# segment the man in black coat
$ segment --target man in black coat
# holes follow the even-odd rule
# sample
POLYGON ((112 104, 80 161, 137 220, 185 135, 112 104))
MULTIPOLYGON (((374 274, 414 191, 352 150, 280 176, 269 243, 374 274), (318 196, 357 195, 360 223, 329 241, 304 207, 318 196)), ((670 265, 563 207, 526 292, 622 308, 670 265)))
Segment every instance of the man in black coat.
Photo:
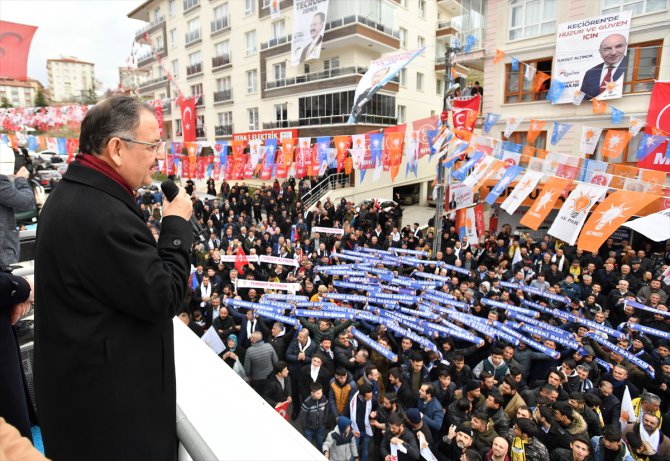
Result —
POLYGON ((193 212, 191 202, 182 188, 171 202, 164 202, 160 237, 157 242, 147 227, 133 198, 133 190, 151 183, 151 174, 164 154, 158 123, 152 109, 135 98, 114 96, 100 102, 88 112, 81 125, 80 152, 43 208, 37 233, 35 329, 35 387, 46 456, 56 460, 176 460, 176 385, 174 355, 173 318, 184 301, 187 290, 193 234, 188 220, 193 212))

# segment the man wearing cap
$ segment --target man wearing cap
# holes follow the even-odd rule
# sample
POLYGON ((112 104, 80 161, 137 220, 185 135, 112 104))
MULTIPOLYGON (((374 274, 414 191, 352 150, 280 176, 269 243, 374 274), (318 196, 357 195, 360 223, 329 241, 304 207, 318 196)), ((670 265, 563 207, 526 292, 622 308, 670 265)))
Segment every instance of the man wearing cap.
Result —
POLYGON ((519 418, 507 436, 511 449, 511 461, 545 461, 549 459, 549 454, 547 449, 536 437, 538 429, 533 420, 526 418, 519 418))
POLYGON ((322 446, 322 450, 326 458, 332 461, 349 461, 353 459, 358 461, 358 452, 357 450, 350 419, 344 416, 337 417, 337 425, 327 436, 325 441, 322 446))
POLYGON ((432 445, 434 440, 430 428, 426 425, 421 412, 416 408, 411 408, 406 411, 405 416, 405 421, 409 429, 416 435, 418 441, 418 434, 422 433, 423 436, 428 445, 432 445))
POLYGON ((474 437, 474 432, 467 424, 460 424, 457 429, 456 425, 451 425, 447 435, 445 435, 437 445, 438 451, 436 455, 440 461, 460 461, 462 454, 473 445, 474 437))
POLYGON ((384 461, 409 461, 407 460, 419 461, 420 457, 420 452, 417 441, 417 437, 410 431, 405 428, 402 418, 396 413, 392 413, 388 419, 389 430, 385 434, 380 446, 380 454, 384 461), (392 453, 397 453, 397 458, 393 457, 392 453))

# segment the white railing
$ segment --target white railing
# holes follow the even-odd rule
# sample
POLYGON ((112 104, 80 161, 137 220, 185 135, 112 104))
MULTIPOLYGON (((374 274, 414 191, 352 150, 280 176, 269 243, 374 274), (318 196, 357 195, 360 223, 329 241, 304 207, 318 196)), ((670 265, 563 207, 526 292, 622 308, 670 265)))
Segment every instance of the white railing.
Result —
POLYGON ((308 192, 300 198, 305 210, 309 209, 326 195, 330 190, 335 190, 338 186, 342 188, 351 186, 350 177, 351 176, 344 173, 335 173, 327 176, 308 192))

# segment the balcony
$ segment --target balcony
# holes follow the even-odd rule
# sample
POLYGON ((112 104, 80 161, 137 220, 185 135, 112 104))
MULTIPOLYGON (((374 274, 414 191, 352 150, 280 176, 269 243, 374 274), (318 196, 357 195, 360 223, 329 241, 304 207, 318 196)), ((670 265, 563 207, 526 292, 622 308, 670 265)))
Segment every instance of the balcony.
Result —
POLYGON ((399 31, 369 19, 364 16, 357 14, 334 20, 333 20, 326 24, 325 29, 326 31, 337 28, 356 23, 362 24, 399 40, 399 31))
POLYGON ((232 136, 233 132, 233 125, 231 124, 232 125, 227 125, 215 126, 215 136, 232 136))
POLYGON ((217 34, 225 31, 230 30, 230 21, 229 17, 221 17, 223 18, 218 18, 211 21, 211 35, 213 36, 217 34))
POLYGON ((214 92, 214 104, 218 103, 231 102, 232 100, 232 89, 227 89, 223 90, 214 92))
POLYGON ((185 34, 185 46, 188 47, 197 43, 201 41, 202 40, 201 35, 201 31, 202 30, 198 29, 196 30, 190 31, 185 34))
POLYGON ((332 78, 334 78, 351 75, 364 75, 368 68, 353 66, 352 67, 336 68, 318 72, 314 72, 294 77, 265 82, 265 89, 267 90, 306 83, 332 78))
POLYGON ((203 67, 202 63, 198 63, 191 65, 187 66, 186 70, 187 76, 188 77, 194 76, 202 73, 202 69, 203 67))
POLYGON ((183 10, 184 14, 187 14, 196 9, 200 7, 200 0, 184 0, 183 3, 183 10))
POLYGON ((166 51, 164 47, 160 47, 153 51, 142 55, 137 57, 138 61, 137 64, 139 68, 143 67, 151 63, 155 60, 157 55, 163 58, 166 56, 166 51))
POLYGON ((281 37, 277 37, 273 38, 266 42, 261 43, 260 48, 262 50, 263 50, 277 46, 287 43, 290 43, 292 36, 290 33, 289 35, 281 37))
MULTIPOLYGON (((264 129, 272 129, 292 127, 316 126, 338 124, 346 124, 350 114, 342 114, 340 115, 322 116, 318 117, 300 118, 299 120, 264 122, 262 125, 264 129)), ((359 116, 358 121, 359 124, 387 125, 397 125, 397 117, 395 117, 364 114, 359 116)))
POLYGON ((226 66, 229 66, 231 63, 230 58, 230 54, 225 54, 221 56, 216 56, 212 58, 212 70, 215 71, 220 70, 226 66))
POLYGON ((162 107, 163 115, 167 115, 171 114, 172 108, 172 104, 169 102, 162 104, 162 107))
POLYGON ((447 21, 438 23, 436 31, 436 37, 439 37, 447 35, 451 35, 455 34, 459 32, 459 24, 455 21, 451 20, 447 21))
POLYGON ((135 32, 135 38, 138 42, 144 40, 146 34, 148 34, 156 30, 160 26, 164 25, 165 21, 165 16, 158 16, 154 20, 150 22, 140 29, 135 32))
POLYGON ((138 88, 140 92, 145 91, 149 91, 160 87, 168 82, 167 76, 159 76, 159 77, 147 80, 141 83, 138 88))

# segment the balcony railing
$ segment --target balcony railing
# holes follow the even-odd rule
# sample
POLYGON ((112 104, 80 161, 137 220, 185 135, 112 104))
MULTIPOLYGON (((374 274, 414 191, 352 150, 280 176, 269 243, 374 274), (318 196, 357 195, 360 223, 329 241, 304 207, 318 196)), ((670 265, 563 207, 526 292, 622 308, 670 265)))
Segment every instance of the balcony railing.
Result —
POLYGON ((286 43, 290 43, 292 36, 291 34, 285 36, 272 38, 266 42, 261 43, 260 48, 262 50, 269 48, 270 48, 281 45, 286 43))
POLYGON ((165 50, 164 46, 156 49, 148 53, 146 53, 140 56, 137 57, 138 67, 142 67, 143 65, 148 63, 155 59, 156 55, 162 54, 165 50))
POLYGON ((265 88, 266 90, 321 80, 325 79, 351 75, 363 75, 367 70, 367 68, 355 66, 350 67, 336 68, 318 72, 314 72, 294 77, 271 81, 265 83, 265 88))
POLYGON ((164 76, 159 76, 159 77, 147 80, 141 83, 139 86, 140 89, 159 83, 166 82, 168 77, 164 76))
POLYGON ((233 133, 233 125, 231 124, 232 125, 227 125, 215 126, 215 136, 231 136, 233 133))
POLYGON ((223 90, 214 92, 214 103, 223 102, 232 100, 232 89, 225 89, 227 90, 223 90))
POLYGON ((201 30, 200 29, 196 30, 190 31, 185 34, 185 44, 187 45, 200 39, 201 39, 201 30))
POLYGON ((218 18, 211 21, 211 34, 221 31, 230 27, 230 22, 229 17, 221 17, 223 18, 218 18))
POLYGON ((214 69, 225 65, 230 64, 230 54, 225 54, 221 56, 216 56, 212 58, 212 68, 214 69))
POLYGON ((438 23, 437 29, 439 30, 442 29, 446 29, 451 28, 457 30, 461 29, 460 28, 460 21, 453 21, 451 20, 447 21, 438 23))
POLYGON ((376 22, 361 15, 357 14, 330 21, 326 24, 325 29, 326 30, 344 26, 349 24, 358 23, 363 24, 398 39, 400 38, 399 30, 395 30, 390 27, 384 25, 376 22))
MULTIPOLYGON (((263 129, 270 129, 292 127, 314 126, 336 124, 344 124, 348 122, 349 114, 301 118, 297 120, 281 121, 267 122, 263 123, 263 129)), ((368 124, 389 125, 397 125, 397 117, 363 114, 358 117, 358 123, 368 124)))
POLYGON ((148 31, 156 26, 165 22, 165 17, 161 15, 161 16, 156 17, 153 21, 150 22, 140 29, 136 31, 135 36, 137 37, 141 37, 145 34, 144 33, 148 31))
POLYGON ((183 7, 184 13, 186 13, 200 5, 200 0, 184 0, 183 3, 183 7))
POLYGON ((202 73, 202 63, 199 63, 188 66, 187 66, 186 70, 187 76, 193 75, 198 73, 202 73))

